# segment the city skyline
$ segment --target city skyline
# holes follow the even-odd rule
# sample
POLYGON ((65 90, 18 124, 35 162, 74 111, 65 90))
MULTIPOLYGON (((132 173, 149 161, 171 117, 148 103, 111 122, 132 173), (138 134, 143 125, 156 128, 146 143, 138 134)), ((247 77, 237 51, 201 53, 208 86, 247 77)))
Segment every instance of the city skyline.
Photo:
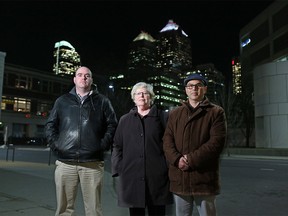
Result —
POLYGON ((0 36, 0 52, 6 52, 6 63, 10 63, 41 70, 52 71, 54 61, 53 52, 55 42, 65 40, 72 44, 81 57, 82 64, 90 67, 94 73, 103 73, 107 70, 124 69, 127 61, 128 47, 131 42, 142 30, 154 37, 171 19, 181 27, 188 35, 191 41, 192 49, 192 62, 194 66, 200 64, 213 63, 218 70, 229 76, 232 57, 239 55, 239 30, 270 5, 272 1, 238 1, 234 2, 224 1, 163 1, 149 2, 138 1, 134 2, 124 1, 54 1, 50 2, 24 1, 5 1, 0 3, 0 19, 4 30, 0 36))

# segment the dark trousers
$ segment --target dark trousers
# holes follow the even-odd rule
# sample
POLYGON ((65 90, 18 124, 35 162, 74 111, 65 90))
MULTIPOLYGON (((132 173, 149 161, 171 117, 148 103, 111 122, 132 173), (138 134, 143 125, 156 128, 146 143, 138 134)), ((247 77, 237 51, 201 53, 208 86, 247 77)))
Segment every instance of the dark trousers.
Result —
MULTIPOLYGON (((160 205, 162 206, 147 206, 148 211, 148 215, 151 216, 165 216, 165 205, 160 205)), ((130 216, 145 216, 145 208, 129 208, 130 216)))

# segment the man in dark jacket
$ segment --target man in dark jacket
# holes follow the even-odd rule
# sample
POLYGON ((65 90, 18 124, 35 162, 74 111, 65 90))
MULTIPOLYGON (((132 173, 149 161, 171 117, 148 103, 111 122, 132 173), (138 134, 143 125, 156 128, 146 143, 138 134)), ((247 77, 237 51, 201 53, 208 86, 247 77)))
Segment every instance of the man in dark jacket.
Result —
POLYGON ((204 77, 198 74, 192 74, 184 80, 185 89, 188 99, 183 105, 175 109, 170 112, 166 128, 163 139, 163 145, 166 157, 169 163, 170 191, 174 193, 174 198, 176 206, 176 216, 192 216, 193 204, 195 202, 200 216, 215 216, 216 212, 215 201, 216 195, 220 193, 219 172, 219 159, 226 142, 226 134, 227 130, 225 114, 223 109, 215 104, 210 103, 205 94, 207 90, 207 82, 204 77))
POLYGON ((74 207, 79 181, 81 186, 86 216, 102 216, 101 195, 104 170, 104 152, 110 149, 117 124, 116 114, 108 98, 98 93, 96 86, 92 84, 93 82, 91 71, 86 67, 80 67, 75 74, 74 81, 75 87, 68 93, 59 97, 55 102, 54 106, 49 115, 45 130, 46 136, 51 148, 57 156, 55 174, 57 208, 55 216, 66 215, 74 215, 74 207))

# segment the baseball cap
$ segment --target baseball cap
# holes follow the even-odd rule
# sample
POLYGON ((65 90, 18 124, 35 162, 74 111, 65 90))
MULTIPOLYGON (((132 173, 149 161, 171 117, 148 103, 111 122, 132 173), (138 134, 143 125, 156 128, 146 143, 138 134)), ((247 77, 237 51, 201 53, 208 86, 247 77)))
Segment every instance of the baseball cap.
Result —
POLYGON ((184 78, 184 85, 186 86, 189 81, 192 80, 199 80, 206 86, 207 86, 207 82, 205 78, 206 77, 204 77, 201 75, 197 73, 189 75, 185 80, 184 78))

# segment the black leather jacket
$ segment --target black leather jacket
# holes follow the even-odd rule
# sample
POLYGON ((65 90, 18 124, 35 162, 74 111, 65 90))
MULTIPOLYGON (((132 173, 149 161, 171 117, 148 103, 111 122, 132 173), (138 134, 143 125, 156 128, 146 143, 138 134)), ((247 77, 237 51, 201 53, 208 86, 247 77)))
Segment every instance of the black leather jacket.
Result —
POLYGON ((62 161, 81 162, 96 161, 103 160, 104 152, 105 151, 110 149, 117 124, 117 119, 113 108, 108 98, 98 93, 96 86, 94 86, 94 90, 82 103, 76 93, 75 87, 68 93, 59 97, 55 102, 54 106, 49 115, 45 128, 45 134, 51 149, 57 154, 58 160, 62 161))

